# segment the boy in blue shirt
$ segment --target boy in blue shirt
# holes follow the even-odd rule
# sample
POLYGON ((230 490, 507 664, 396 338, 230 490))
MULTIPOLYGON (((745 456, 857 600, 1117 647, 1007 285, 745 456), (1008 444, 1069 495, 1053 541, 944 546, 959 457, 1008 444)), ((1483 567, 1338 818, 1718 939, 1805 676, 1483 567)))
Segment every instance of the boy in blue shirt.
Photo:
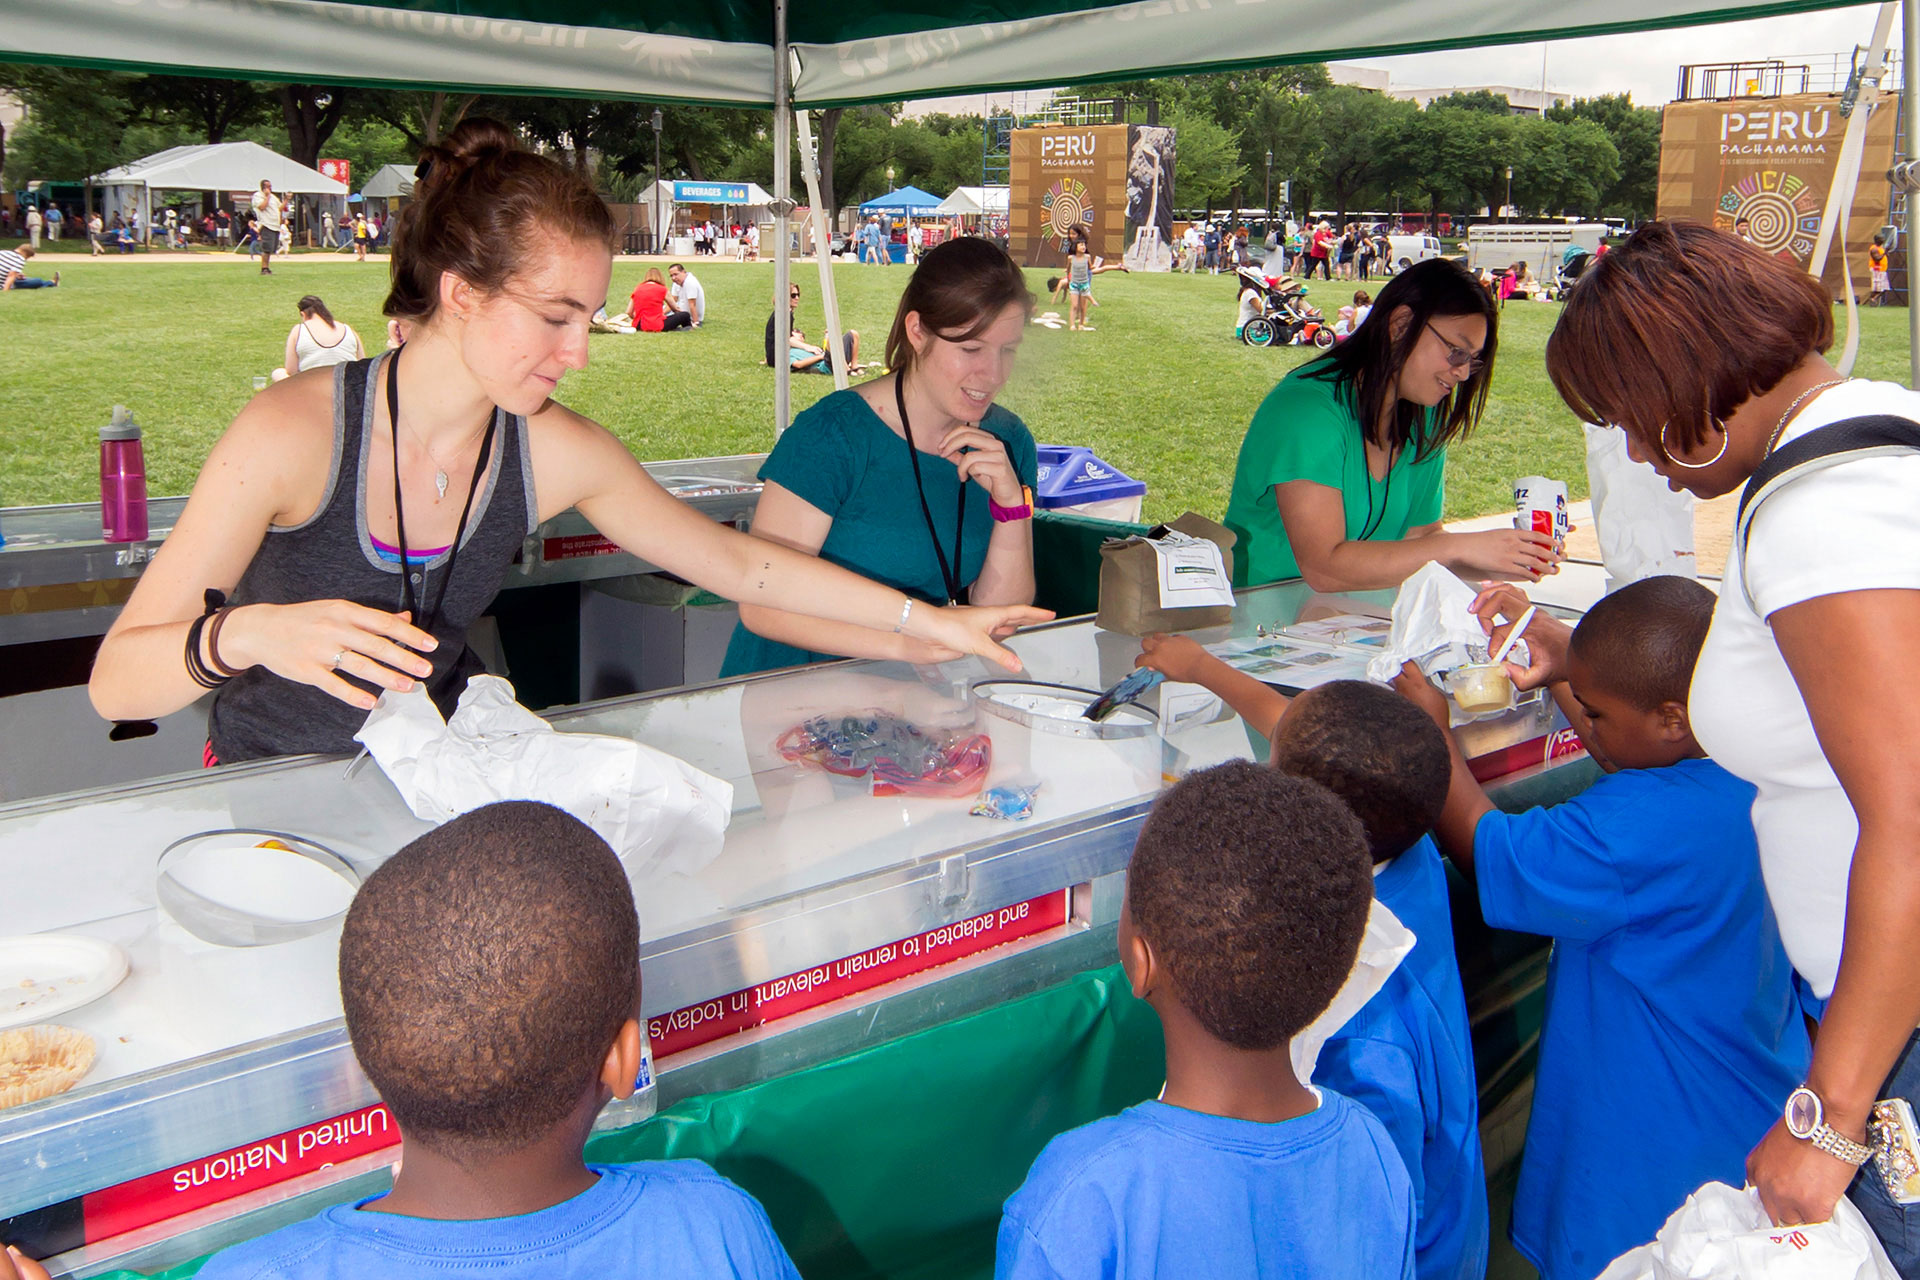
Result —
POLYGON ((1159 1015, 1165 1032, 1167 1081, 1160 1098, 1054 1138, 1006 1205, 998 1239, 996 1280, 1136 1280, 1173 1276, 1300 1280, 1411 1277, 1414 1204, 1406 1171, 1382 1127, 1365 1109, 1334 1092, 1301 1084, 1290 1065, 1289 1042, 1330 1004, 1357 956, 1372 893, 1364 837, 1350 810, 1320 785, 1243 761, 1194 773, 1160 797, 1133 852, 1117 942, 1129 984, 1159 1015))
POLYGON ((199 1273, 204 1278, 433 1277, 437 1280, 573 1276, 798 1278, 756 1200, 696 1160, 589 1167, 581 1155, 594 1119, 608 1099, 631 1092, 641 1063, 638 921, 624 869, 608 846, 583 823, 549 805, 510 801, 477 809, 412 842, 368 878, 348 911, 338 964, 346 1021, 357 1058, 393 1114, 403 1136, 403 1161, 388 1195, 334 1208, 218 1254, 199 1273))
MULTIPOLYGON (((1761 877, 1749 812, 1754 790, 1706 759, 1689 726, 1685 701, 1715 600, 1710 591, 1690 580, 1658 576, 1625 586, 1592 607, 1574 632, 1541 614, 1525 634, 1535 663, 1521 683, 1550 683, 1589 751, 1608 774, 1568 803, 1512 815, 1495 809, 1454 745, 1450 796, 1436 831, 1443 850, 1474 877, 1488 924, 1554 938, 1536 1084, 1512 1221, 1513 1243, 1550 1280, 1590 1280, 1622 1252, 1648 1241, 1687 1196, 1708 1180, 1741 1185, 1752 1135, 1770 1126, 1808 1067, 1810 1047, 1761 877)), ((1410 664, 1395 686, 1445 726, 1445 698, 1410 664)), ((1512 618, 1527 606, 1522 593, 1503 587, 1482 602, 1512 618)))
POLYGON ((1385 687, 1360 681, 1335 681, 1292 698, 1228 666, 1186 636, 1150 636, 1140 661, 1178 680, 1201 684, 1221 697, 1253 728, 1271 740, 1273 767, 1321 783, 1349 805, 1362 824, 1374 864, 1374 897, 1414 934, 1417 942, 1381 989, 1324 1044, 1313 1080, 1362 1104, 1384 1124, 1411 1177, 1417 1208, 1415 1270, 1418 1280, 1481 1280, 1487 1269, 1490 1230, 1469 1019, 1453 941, 1445 865, 1429 834, 1447 799, 1451 766, 1446 738, 1426 716, 1385 687))
POLYGON ((1445 864, 1430 834, 1448 796, 1450 764, 1447 741, 1428 718, 1386 687, 1361 681, 1338 681, 1296 697, 1273 734, 1272 765, 1323 784, 1348 804, 1362 823, 1374 863, 1374 897, 1416 936, 1415 945, 1380 990, 1324 1044, 1313 1079, 1359 1102, 1380 1119, 1408 1167, 1418 1206, 1415 1269, 1418 1280, 1482 1280, 1488 1265, 1490 1226, 1478 1113, 1478 1089, 1466 1003, 1453 938, 1445 864))

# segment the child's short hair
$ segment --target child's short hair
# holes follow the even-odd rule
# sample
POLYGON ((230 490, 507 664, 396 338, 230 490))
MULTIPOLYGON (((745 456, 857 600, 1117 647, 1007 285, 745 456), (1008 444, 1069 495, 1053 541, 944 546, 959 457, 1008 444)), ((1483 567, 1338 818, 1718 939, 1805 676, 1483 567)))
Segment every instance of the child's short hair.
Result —
POLYGON ((613 850, 583 822, 550 805, 516 800, 480 807, 415 840, 369 876, 348 911, 339 948, 339 976, 347 1026, 359 1063, 409 1137, 435 1147, 445 1142, 499 1149, 533 1140, 566 1117, 598 1074, 622 1023, 635 1016, 638 975, 638 921, 628 880, 613 850))
POLYGON ((1872 238, 1872 243, 1876 245, 1884 246, 1885 242, 1885 238, 1884 234, 1875 234, 1872 238))
POLYGON ((1162 795, 1148 817, 1134 851, 1128 875, 1128 909, 1136 931, 1150 943, 1182 1003, 1212 1036, 1239 1049, 1262 1050, 1284 1045, 1326 1009, 1350 972, 1363 933, 1372 896, 1371 875, 1360 825, 1345 805, 1319 784, 1243 760, 1193 773, 1162 795))
POLYGON ((1708 588, 1691 579, 1667 575, 1646 578, 1617 589, 1589 609, 1573 632, 1569 651, 1587 665, 1604 687, 1639 710, 1651 711, 1668 702, 1686 703, 1696 663, 1711 623, 1716 598, 1708 588))
POLYGON ((1049 276, 1045 286, 1048 292, 1052 292, 1057 291, 1060 281, 1060 276, 1049 276))
POLYGON ((1445 805, 1451 774, 1451 757, 1444 734, 1424 712, 1389 688, 1360 680, 1341 680, 1308 691, 1296 698, 1275 733, 1271 762, 1277 769, 1321 783, 1347 804, 1361 822, 1374 862, 1386 861, 1403 853, 1435 826, 1445 805))

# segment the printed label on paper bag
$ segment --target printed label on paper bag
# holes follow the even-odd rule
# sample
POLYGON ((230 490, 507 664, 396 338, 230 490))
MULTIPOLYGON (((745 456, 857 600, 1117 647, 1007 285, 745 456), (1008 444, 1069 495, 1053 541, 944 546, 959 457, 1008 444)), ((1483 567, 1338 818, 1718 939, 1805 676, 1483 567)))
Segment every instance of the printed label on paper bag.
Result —
POLYGON ((1160 590, 1159 603, 1162 608, 1180 608, 1234 605, 1234 599, 1221 551, 1216 543, 1169 530, 1163 538, 1149 542, 1157 557, 1160 590))

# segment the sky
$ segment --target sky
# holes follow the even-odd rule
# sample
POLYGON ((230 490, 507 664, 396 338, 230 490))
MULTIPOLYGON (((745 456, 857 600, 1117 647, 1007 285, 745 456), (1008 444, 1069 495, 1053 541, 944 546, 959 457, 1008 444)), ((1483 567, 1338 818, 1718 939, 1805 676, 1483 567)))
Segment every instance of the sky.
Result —
MULTIPOLYGON (((1789 62, 1825 60, 1826 67, 1816 65, 1815 76, 1831 66, 1830 54, 1848 55, 1854 45, 1870 42, 1877 4, 1858 7, 1664 31, 1553 42, 1545 46, 1547 88, 1584 97, 1628 90, 1637 104, 1658 106, 1675 97, 1678 67, 1687 64, 1780 58, 1789 62)), ((1388 69, 1395 88, 1496 84, 1538 88, 1541 76, 1541 43, 1475 50, 1347 60, 1350 64, 1388 69)), ((1815 82, 1816 90, 1831 87, 1815 82)))

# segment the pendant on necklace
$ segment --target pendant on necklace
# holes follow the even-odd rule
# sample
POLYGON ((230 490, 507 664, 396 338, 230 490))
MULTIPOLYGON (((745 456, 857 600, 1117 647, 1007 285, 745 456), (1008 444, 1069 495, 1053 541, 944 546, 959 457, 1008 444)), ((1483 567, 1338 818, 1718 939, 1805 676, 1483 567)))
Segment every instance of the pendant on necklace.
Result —
POLYGON ((436 469, 434 479, 439 499, 444 499, 449 485, 449 477, 447 473, 436 469))

